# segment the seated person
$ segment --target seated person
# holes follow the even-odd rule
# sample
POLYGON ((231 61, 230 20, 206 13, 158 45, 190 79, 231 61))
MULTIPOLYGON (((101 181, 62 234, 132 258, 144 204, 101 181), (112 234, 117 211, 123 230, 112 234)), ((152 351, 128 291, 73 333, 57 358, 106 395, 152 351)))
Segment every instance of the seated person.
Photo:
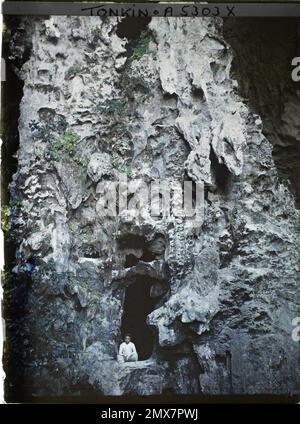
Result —
POLYGON ((125 341, 121 343, 119 350, 118 361, 119 362, 123 363, 124 362, 133 362, 138 360, 138 356, 134 343, 131 342, 131 338, 130 334, 125 336, 125 341))

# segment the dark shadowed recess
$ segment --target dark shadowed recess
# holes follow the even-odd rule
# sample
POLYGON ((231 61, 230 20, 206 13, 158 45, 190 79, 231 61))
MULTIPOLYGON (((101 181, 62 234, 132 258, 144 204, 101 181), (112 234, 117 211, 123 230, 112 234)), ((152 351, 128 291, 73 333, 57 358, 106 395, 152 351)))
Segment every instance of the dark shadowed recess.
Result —
POLYGON ((299 56, 300 39, 299 34, 299 18, 244 18, 242 19, 224 19, 224 37, 231 46, 234 53, 234 58, 232 70, 232 75, 238 82, 238 92, 254 113, 258 114, 262 118, 264 135, 273 144, 273 158, 281 178, 291 181, 291 190, 296 194, 297 207, 300 207, 300 139, 299 129, 293 127, 296 118, 300 116, 300 103, 298 94, 299 88, 299 83, 293 81, 291 77, 292 68, 291 63, 292 59, 299 56))
POLYGON ((215 181, 216 187, 219 192, 224 194, 228 191, 230 184, 231 179, 231 175, 230 172, 225 164, 219 162, 217 157, 212 148, 211 147, 210 154, 210 158, 212 171, 215 181))
POLYGON ((148 25, 152 18, 128 17, 124 19, 118 24, 117 33, 118 37, 122 38, 126 38, 129 40, 137 40, 140 36, 141 33, 146 30, 148 25))
MULTIPOLYGON (((23 351, 24 336, 21 331, 24 325, 24 314, 26 310, 28 291, 31 281, 29 273, 20 274, 17 278, 13 278, 9 272, 15 264, 15 246, 8 229, 4 233, 4 257, 5 263, 2 281, 4 291, 3 316, 6 322, 6 330, 7 338, 4 343, 3 360, 3 364, 6 375, 5 384, 6 401, 12 398, 17 398, 23 391, 23 351)), ((1 167, 1 202, 2 212, 6 210, 11 199, 11 195, 9 191, 9 185, 12 180, 13 175, 17 169, 17 161, 15 155, 19 148, 19 143, 18 122, 20 114, 20 104, 23 94, 23 81, 18 77, 14 71, 14 67, 18 69, 28 60, 30 51, 26 49, 21 59, 17 59, 12 63, 9 57, 9 40, 4 32, 2 39, 2 56, 5 60, 6 66, 6 81, 1 83, 2 90, 1 109, 1 135, 3 143, 1 149, 2 158, 1 167)), ((5 17, 4 23, 11 28, 13 36, 14 28, 18 27, 19 18, 15 17, 5 17)), ((9 227, 7 221, 5 226, 9 227)))
POLYGON ((128 59, 130 57, 134 49, 138 44, 140 38, 142 34, 148 32, 148 25, 152 18, 134 17, 127 17, 118 22, 116 34, 121 38, 126 38, 128 41, 125 46, 126 50, 126 55, 128 59))
POLYGON ((154 338, 154 331, 147 325, 146 318, 153 310, 155 306, 154 300, 150 295, 150 290, 151 286, 149 280, 149 278, 140 276, 136 281, 126 288, 123 315, 121 329, 122 335, 124 338, 126 334, 130 334, 138 352, 139 360, 144 360, 149 358, 153 352, 154 338))

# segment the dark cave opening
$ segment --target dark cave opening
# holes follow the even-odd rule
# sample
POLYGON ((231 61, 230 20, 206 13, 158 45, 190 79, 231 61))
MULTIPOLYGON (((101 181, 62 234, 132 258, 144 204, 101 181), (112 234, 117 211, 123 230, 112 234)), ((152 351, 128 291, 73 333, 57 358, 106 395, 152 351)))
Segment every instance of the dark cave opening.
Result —
POLYGON ((122 237, 119 241, 119 246, 121 250, 126 249, 131 249, 134 251, 126 254, 125 259, 125 268, 136 266, 140 262, 151 262, 158 259, 162 259, 164 255, 165 249, 165 237, 161 234, 156 234, 152 241, 148 241, 142 236, 134 234, 128 234, 122 237), (142 252, 141 257, 138 252, 134 253, 135 250, 141 250, 142 252))
POLYGON ((152 252, 146 248, 146 249, 143 250, 143 254, 141 258, 140 259, 141 261, 146 262, 151 262, 156 259, 156 255, 152 252))
POLYGON ((118 25, 118 27, 116 32, 119 38, 126 38, 129 40, 137 40, 140 36, 142 32, 147 30, 147 27, 151 20, 151 18, 149 17, 125 17, 118 25))
POLYGON ((221 193, 225 193, 228 191, 231 175, 228 169, 225 164, 219 162, 219 161, 213 149, 211 147, 210 156, 211 165, 217 188, 221 193))
POLYGON ((138 249, 142 248, 141 249, 145 246, 145 242, 144 237, 134 234, 126 234, 122 236, 122 237, 119 241, 119 245, 121 249, 138 249))
MULTIPOLYGON (((126 17, 118 24, 116 32, 117 36, 123 39, 127 39, 128 41, 125 46, 126 50, 125 56, 126 56, 128 61, 136 48, 140 51, 146 48, 146 45, 144 45, 145 40, 144 39, 145 35, 148 34, 148 25, 152 18, 146 17, 126 17)), ((145 87, 141 87, 139 88, 145 89, 145 87)), ((127 85, 126 81, 124 85, 127 85)), ((120 85, 124 84, 124 82, 120 85)))
POLYGON ((127 268, 135 266, 140 262, 138 261, 147 262, 151 262, 155 260, 157 256, 147 249, 144 249, 143 252, 142 256, 139 258, 133 254, 129 253, 131 254, 126 255, 125 264, 125 268, 127 268))
POLYGON ((139 261, 139 257, 138 259, 135 255, 132 254, 128 254, 130 255, 126 255, 125 265, 125 269, 126 268, 132 267, 137 265, 139 261))
POLYGON ((121 329, 122 337, 124 338, 126 334, 130 334, 132 342, 135 344, 138 354, 139 360, 146 360, 152 355, 154 344, 154 332, 146 322, 147 316, 154 310, 155 304, 155 299, 150 296, 151 285, 147 278, 139 277, 136 281, 130 284, 126 289, 121 329))

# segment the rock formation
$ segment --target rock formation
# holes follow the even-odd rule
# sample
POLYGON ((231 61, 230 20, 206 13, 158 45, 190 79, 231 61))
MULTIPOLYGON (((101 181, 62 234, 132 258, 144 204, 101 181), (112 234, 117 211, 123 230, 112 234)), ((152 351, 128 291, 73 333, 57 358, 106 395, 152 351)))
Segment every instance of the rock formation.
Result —
POLYGON ((272 157, 272 145, 264 135, 262 118, 245 101, 232 74, 233 49, 223 36, 223 19, 173 18, 138 19, 134 25, 129 19, 88 17, 23 18, 12 32, 10 58, 24 86, 20 106, 18 164, 10 186, 9 224, 11 237, 15 244, 15 259, 10 279, 9 311, 19 310, 19 314, 9 316, 7 327, 10 335, 9 354, 16 364, 8 373, 12 387, 22 384, 23 392, 33 396, 81 395, 85 390, 101 395, 219 394, 269 394, 294 395, 297 390, 298 345, 291 339, 292 321, 297 315, 297 218, 294 196, 288 182, 280 177, 272 157), (147 184, 156 179, 169 183, 174 180, 205 184, 204 222, 194 227, 182 216, 153 217, 148 210, 137 218, 124 209, 113 216, 101 215, 101 196, 104 190, 113 199, 112 183, 125 175, 133 183, 128 192, 128 201, 141 189, 140 181, 147 184), (131 364, 119 364, 115 358, 123 331, 131 331, 142 360, 131 364))

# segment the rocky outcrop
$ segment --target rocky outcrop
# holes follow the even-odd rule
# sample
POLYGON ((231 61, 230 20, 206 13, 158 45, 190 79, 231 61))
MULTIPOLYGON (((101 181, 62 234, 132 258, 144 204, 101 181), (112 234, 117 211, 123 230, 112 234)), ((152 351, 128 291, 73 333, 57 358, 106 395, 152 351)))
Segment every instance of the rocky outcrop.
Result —
MULTIPOLYGON (((16 244, 16 263, 12 271, 12 288, 19 288, 10 298, 15 306, 23 295, 21 320, 10 323, 9 331, 19 339, 11 342, 12 357, 18 357, 27 393, 37 396, 80 394, 82 390, 91 390, 98 395, 162 394, 169 390, 179 394, 296 394, 298 347, 291 339, 292 319, 297 316, 297 219, 294 199, 286 182, 279 177, 272 156, 272 146, 263 134, 261 117, 250 110, 238 93, 238 85, 231 75, 233 52, 222 33, 222 19, 160 18, 139 22, 140 34, 126 38, 118 18, 102 19, 95 17, 51 17, 22 20, 12 37, 11 54, 16 63, 29 48, 28 59, 17 72, 25 83, 20 107, 18 167, 11 184, 10 223, 12 236, 16 244), (114 181, 130 180, 126 200, 130 201, 152 181, 158 179, 169 185, 174 181, 188 180, 205 188, 203 221, 197 223, 173 213, 155 218, 146 207, 138 217, 119 205, 103 215, 103 198, 114 200, 114 181), (153 333, 152 354, 133 364, 119 364, 115 358, 126 320, 126 294, 133 283, 148 288, 144 298, 133 299, 130 305, 140 311, 151 304, 151 310, 145 318, 153 333)), ((16 385, 20 377, 17 372, 12 380, 16 385)), ((138 335, 139 321, 132 330, 138 335)), ((141 350, 137 335, 134 341, 141 350)))
POLYGON ((300 194, 299 182, 300 162, 300 151, 299 144, 300 136, 299 91, 296 84, 291 77, 291 59, 299 55, 299 19, 248 19, 242 20, 227 20, 224 26, 224 36, 234 50, 233 75, 238 81, 240 93, 251 109, 261 116, 264 124, 263 129, 265 135, 273 146, 273 158, 281 178, 288 179, 292 190, 296 195, 298 210, 300 194), (252 80, 258 80, 258 84, 251 83, 252 80))

